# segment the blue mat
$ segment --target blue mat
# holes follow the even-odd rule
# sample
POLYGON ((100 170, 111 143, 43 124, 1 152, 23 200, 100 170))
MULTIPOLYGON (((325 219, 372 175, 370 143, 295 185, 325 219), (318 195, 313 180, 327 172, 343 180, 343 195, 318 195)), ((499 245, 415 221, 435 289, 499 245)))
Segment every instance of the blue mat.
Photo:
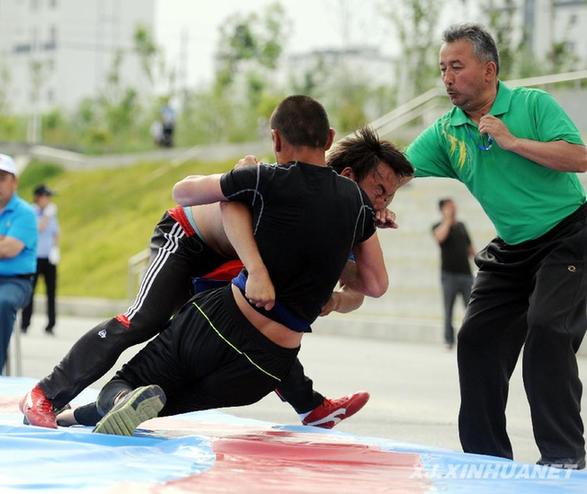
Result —
MULTIPOLYGON (((86 427, 59 428, 55 430, 23 425, 17 406, 19 398, 36 383, 26 378, 0 378, 0 492, 42 491, 46 493, 78 492, 82 494, 100 492, 247 492, 256 493, 377 492, 418 493, 434 492, 453 493, 587 493, 587 473, 522 464, 492 457, 473 455, 302 426, 286 426, 239 418, 217 411, 199 412, 152 420, 143 424, 132 438, 94 434, 86 427)), ((89 389, 78 398, 77 403, 82 404, 94 399, 96 393, 89 389)))

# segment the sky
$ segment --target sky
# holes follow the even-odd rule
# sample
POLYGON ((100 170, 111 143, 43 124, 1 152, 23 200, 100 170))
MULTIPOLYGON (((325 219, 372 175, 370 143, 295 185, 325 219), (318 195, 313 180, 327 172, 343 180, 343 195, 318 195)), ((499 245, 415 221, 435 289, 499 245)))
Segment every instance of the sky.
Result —
MULTIPOLYGON (((390 53, 390 26, 377 11, 376 7, 380 0, 371 1, 359 0, 281 0, 287 14, 290 36, 285 41, 286 53, 298 53, 317 48, 334 47, 357 44, 380 45, 383 53, 390 53)), ((187 33, 187 73, 188 84, 202 84, 211 80, 213 75, 213 58, 218 39, 219 26, 230 14, 241 13, 261 12, 271 4, 273 0, 160 0, 157 4, 157 22, 158 38, 166 53, 166 60, 177 62, 181 56, 182 32, 187 33)))
MULTIPOLYGON (((404 4, 404 0, 279 0, 285 9, 289 35, 284 44, 286 54, 300 53, 319 48, 332 48, 362 45, 377 46, 383 55, 398 56, 397 36, 391 21, 382 14, 382 9, 399 8, 404 4)), ((156 0, 156 16, 157 36, 165 52, 165 59, 173 64, 186 66, 186 83, 190 86, 206 84, 213 79, 213 59, 219 36, 219 27, 229 16, 237 13, 246 14, 253 12, 261 13, 276 0, 156 0), (186 64, 180 64, 182 39, 182 34, 188 38, 184 44, 186 64)), ((444 0, 445 8, 439 20, 439 27, 476 18, 477 1, 444 0)))

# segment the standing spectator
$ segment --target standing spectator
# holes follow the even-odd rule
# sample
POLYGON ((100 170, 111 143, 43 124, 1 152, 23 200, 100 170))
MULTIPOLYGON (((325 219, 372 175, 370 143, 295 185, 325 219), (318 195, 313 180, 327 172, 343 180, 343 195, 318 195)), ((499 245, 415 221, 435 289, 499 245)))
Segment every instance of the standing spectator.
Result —
POLYGON ((163 133, 162 124, 160 120, 154 120, 150 128, 150 134, 152 138, 153 142, 156 146, 161 146, 162 144, 162 135, 163 133))
POLYGON ((4 367, 10 339, 12 332, 17 311, 26 304, 32 292, 33 278, 36 268, 37 229, 34 212, 31 206, 19 197, 16 192, 18 183, 16 168, 13 158, 0 153, 0 372, 4 367))
POLYGON ((475 24, 451 26, 444 32, 439 61, 442 82, 454 107, 428 127, 408 148, 407 155, 416 169, 416 176, 448 177, 462 181, 479 202, 496 227, 498 236, 476 255, 475 262, 479 268, 458 340, 457 356, 460 386, 459 435, 464 452, 513 458, 512 446, 506 430, 506 408, 510 379, 523 346, 523 378, 531 413, 534 436, 541 454, 538 464, 571 469, 585 468, 585 447, 581 409, 582 384, 578 374, 576 355, 587 328, 587 267, 587 208, 585 191, 575 172, 587 172, 587 150, 576 126, 552 96, 542 90, 519 87, 511 88, 499 80, 499 55, 494 39, 483 27, 475 24))
POLYGON ((168 101, 161 109, 161 122, 162 126, 161 143, 162 147, 173 147, 174 143, 175 122, 176 118, 175 111, 168 101))
POLYGON ((433 234, 440 247, 441 255, 441 283, 443 292, 444 312, 444 340, 448 349, 452 349, 455 341, 453 322, 453 308, 457 295, 461 295, 465 308, 469 300, 473 279, 469 261, 469 257, 474 256, 474 250, 467 230, 464 223, 457 221, 456 216, 457 210, 454 202, 451 198, 440 199, 438 204, 442 217, 442 221, 434 224, 432 228, 433 234))
POLYGON ((53 334, 56 318, 56 297, 57 265, 59 261, 59 226, 57 216, 57 207, 50 199, 55 193, 45 185, 41 184, 34 189, 34 208, 36 213, 39 238, 37 248, 37 268, 33 283, 33 290, 28 305, 23 309, 21 328, 25 333, 30 325, 33 309, 35 288, 39 277, 43 276, 46 289, 48 322, 44 332, 48 334, 53 334))

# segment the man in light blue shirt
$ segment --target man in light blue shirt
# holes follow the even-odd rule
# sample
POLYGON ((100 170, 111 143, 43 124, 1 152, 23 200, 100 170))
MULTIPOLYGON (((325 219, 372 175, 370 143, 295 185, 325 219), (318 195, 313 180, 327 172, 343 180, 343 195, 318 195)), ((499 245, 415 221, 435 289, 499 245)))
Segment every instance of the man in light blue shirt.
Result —
POLYGON ((13 158, 0 153, 0 372, 4 367, 9 343, 17 311, 26 304, 32 292, 32 281, 36 268, 37 228, 35 214, 31 206, 19 197, 16 192, 18 183, 16 168, 13 158))
POLYGON ((44 183, 34 188, 34 201, 33 208, 36 214, 38 227, 37 264, 36 273, 33 282, 33 293, 22 313, 21 328, 22 332, 26 332, 30 324, 33 311, 33 297, 38 279, 42 276, 45 282, 47 303, 47 313, 48 321, 44 331, 52 336, 56 320, 56 296, 58 252, 59 228, 57 216, 57 206, 50 200, 54 193, 44 183))

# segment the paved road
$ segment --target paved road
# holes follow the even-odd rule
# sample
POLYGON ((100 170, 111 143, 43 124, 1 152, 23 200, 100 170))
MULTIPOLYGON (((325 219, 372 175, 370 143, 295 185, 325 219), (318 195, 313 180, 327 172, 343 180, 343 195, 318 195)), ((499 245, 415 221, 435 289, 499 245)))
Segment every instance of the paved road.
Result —
MULTIPOLYGON (((404 343, 313 334, 305 337, 301 357, 307 372, 313 379, 318 390, 329 396, 338 396, 361 388, 370 391, 371 399, 363 411, 337 427, 341 430, 356 434, 383 437, 403 442, 421 444, 459 450, 456 421, 459 400, 455 352, 432 344, 404 343)), ((69 317, 60 319, 54 337, 43 335, 43 319, 35 315, 29 333, 22 337, 23 376, 40 377, 46 374, 71 345, 74 339, 99 321, 95 319, 69 317)), ((508 425, 517 461, 535 462, 539 454, 533 440, 528 410, 518 368, 513 379, 508 410, 508 425)), ((236 415, 281 423, 298 424, 296 413, 286 404, 281 403, 276 394, 272 394, 253 406, 228 410, 236 415)), ((587 358, 581 356, 579 363, 581 374, 587 377, 587 358)), ((121 361, 128 359, 133 352, 129 350, 121 357, 121 361)))

